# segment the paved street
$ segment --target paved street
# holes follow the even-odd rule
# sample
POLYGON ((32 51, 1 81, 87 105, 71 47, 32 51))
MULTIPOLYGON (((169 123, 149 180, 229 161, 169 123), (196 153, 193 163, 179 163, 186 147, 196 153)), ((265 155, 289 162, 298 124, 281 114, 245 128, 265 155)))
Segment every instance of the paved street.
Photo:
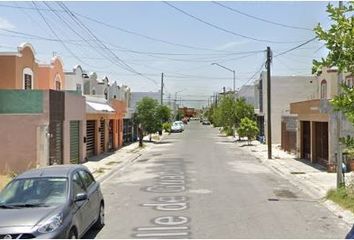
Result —
POLYGON ((218 136, 218 130, 208 126, 203 126, 198 122, 191 122, 183 133, 172 134, 156 145, 151 150, 143 153, 134 164, 108 177, 102 184, 102 188, 106 203, 106 226, 99 232, 89 232, 86 237, 105 238, 343 238, 349 229, 345 223, 319 203, 317 199, 313 199, 268 168, 260 163, 258 159, 243 152, 242 147, 236 148, 234 144, 224 137, 218 136))

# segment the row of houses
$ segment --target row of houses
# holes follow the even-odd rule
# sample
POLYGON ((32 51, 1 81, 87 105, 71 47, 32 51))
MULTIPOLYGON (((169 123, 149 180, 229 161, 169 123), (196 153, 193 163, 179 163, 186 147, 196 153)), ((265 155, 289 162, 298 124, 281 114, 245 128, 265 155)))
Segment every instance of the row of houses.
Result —
POLYGON ((57 164, 80 163, 86 162, 91 157, 107 152, 117 150, 125 144, 137 140, 137 130, 133 120, 133 115, 136 103, 144 96, 153 96, 157 93, 132 93, 130 89, 124 85, 119 86, 115 81, 111 81, 106 77, 99 79, 96 72, 85 72, 79 64, 70 71, 64 71, 64 65, 62 60, 59 56, 55 56, 46 64, 41 63, 36 59, 34 47, 27 42, 19 46, 15 52, 0 52, 0 173, 19 172, 35 167, 57 164))
MULTIPOLYGON (((271 93, 271 111, 272 133, 272 143, 280 145, 283 150, 294 153, 298 158, 305 159, 312 163, 316 163, 322 165, 329 171, 335 171, 336 155, 337 151, 336 147, 338 142, 337 134, 336 115, 331 106, 329 101, 338 93, 338 71, 334 69, 323 68, 321 72, 316 76, 272 76, 271 93)), ((262 72, 258 80, 252 85, 248 85, 241 88, 237 95, 244 97, 246 101, 254 106, 257 117, 257 121, 260 131, 260 135, 267 139, 267 80, 267 76, 266 72, 262 72)), ((341 121, 341 136, 354 135, 354 130, 352 125, 344 117, 341 121)), ((344 76, 344 83, 351 87, 353 86, 353 75, 346 73, 344 76)))

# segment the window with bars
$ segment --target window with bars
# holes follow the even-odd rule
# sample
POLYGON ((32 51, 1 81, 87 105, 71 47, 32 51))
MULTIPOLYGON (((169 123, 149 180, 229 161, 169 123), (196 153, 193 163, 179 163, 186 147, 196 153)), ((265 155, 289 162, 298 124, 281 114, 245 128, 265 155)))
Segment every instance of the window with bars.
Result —
POLYGON ((28 74, 24 74, 24 88, 25 90, 30 89, 32 89, 32 75, 28 74))

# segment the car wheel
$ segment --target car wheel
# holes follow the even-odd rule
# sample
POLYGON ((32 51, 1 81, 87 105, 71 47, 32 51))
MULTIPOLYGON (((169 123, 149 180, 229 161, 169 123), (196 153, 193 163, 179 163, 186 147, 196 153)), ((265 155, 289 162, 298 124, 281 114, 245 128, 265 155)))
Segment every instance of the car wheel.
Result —
POLYGON ((104 220, 105 221, 104 205, 105 204, 101 203, 100 206, 98 218, 95 224, 94 223, 94 227, 95 229, 99 229, 103 228, 103 227, 105 224, 104 220))
POLYGON ((73 228, 72 228, 69 233, 68 238, 69 239, 77 239, 78 238, 77 235, 76 230, 73 228))

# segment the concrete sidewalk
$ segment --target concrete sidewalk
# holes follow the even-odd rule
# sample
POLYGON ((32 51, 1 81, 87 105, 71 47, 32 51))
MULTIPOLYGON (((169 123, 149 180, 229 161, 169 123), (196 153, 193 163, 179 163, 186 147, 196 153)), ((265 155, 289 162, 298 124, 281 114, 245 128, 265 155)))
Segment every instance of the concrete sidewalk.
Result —
POLYGON ((144 136, 144 145, 141 149, 139 146, 139 142, 135 142, 129 145, 125 146, 118 150, 114 152, 110 153, 105 153, 98 156, 91 157, 88 162, 83 164, 91 171, 96 179, 97 180, 102 182, 112 173, 123 169, 133 163, 142 155, 144 151, 151 149, 156 142, 160 142, 168 133, 163 133, 163 135, 159 137, 156 133, 152 137, 152 142, 148 142, 149 138, 148 136, 144 136))
MULTIPOLYGON (((298 160, 295 155, 287 153, 281 150, 279 145, 273 145, 272 150, 273 159, 268 159, 267 145, 261 143, 257 141, 252 141, 252 145, 248 146, 246 141, 236 141, 232 137, 228 137, 231 141, 235 141, 235 145, 240 149, 253 155, 258 159, 266 166, 285 178, 304 192, 324 205, 335 214, 351 225, 354 223, 354 214, 349 211, 342 208, 333 202, 325 198, 328 191, 336 188, 336 173, 328 173, 325 168, 319 165, 313 164, 305 160, 298 160)), ((353 178, 353 173, 346 173, 346 182, 353 178)))

